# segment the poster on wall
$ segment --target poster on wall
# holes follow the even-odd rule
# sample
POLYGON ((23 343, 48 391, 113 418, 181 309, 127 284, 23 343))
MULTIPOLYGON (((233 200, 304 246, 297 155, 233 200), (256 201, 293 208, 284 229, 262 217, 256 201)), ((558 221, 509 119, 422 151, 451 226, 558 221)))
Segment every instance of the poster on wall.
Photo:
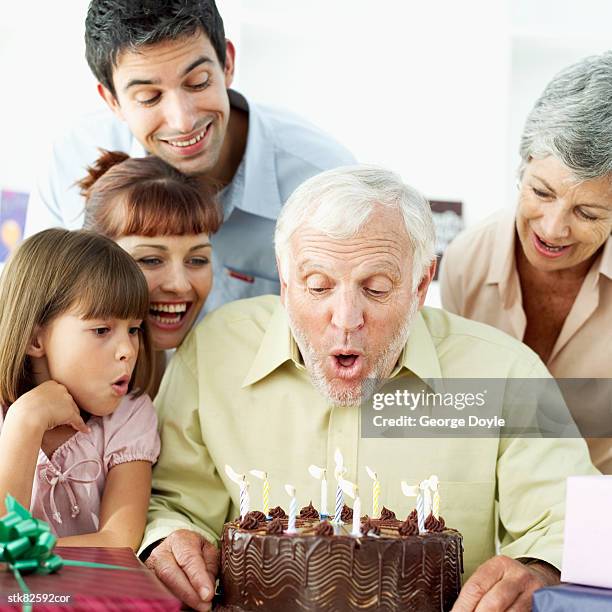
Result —
POLYGON ((12 252, 18 245, 22 239, 24 231, 28 194, 24 193, 6 190, 0 191, 0 266, 4 263, 12 252))
POLYGON ((438 201, 430 200, 430 204, 433 216, 436 233, 436 252, 438 264, 434 280, 438 279, 441 258, 447 247, 452 241, 464 228, 463 209, 462 202, 456 201, 438 201))

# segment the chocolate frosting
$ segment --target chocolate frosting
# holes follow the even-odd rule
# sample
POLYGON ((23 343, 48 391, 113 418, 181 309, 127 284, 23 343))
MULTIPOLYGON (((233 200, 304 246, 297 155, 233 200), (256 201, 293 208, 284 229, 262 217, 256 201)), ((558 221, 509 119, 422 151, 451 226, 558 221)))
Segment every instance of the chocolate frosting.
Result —
POLYGON ((408 519, 399 525, 398 531, 400 535, 405 537, 409 536, 418 535, 419 532, 417 522, 409 519, 408 519))
POLYGON ((248 512, 245 516, 241 521, 239 525, 240 529, 251 530, 257 529, 259 525, 259 521, 253 512, 248 512))
POLYGON ((314 533, 318 536, 322 536, 326 537, 334 535, 334 530, 332 525, 327 521, 322 521, 314 528, 314 533))
POLYGON ((417 510, 415 509, 413 509, 409 515, 408 515, 406 520, 414 521, 418 521, 418 517, 417 510))
POLYGON ((381 513, 380 520, 386 521, 391 520, 396 520, 396 516, 394 512, 390 510, 383 506, 381 513))
POLYGON ((274 519, 275 518, 287 518, 287 516, 285 512, 282 507, 278 506, 269 510, 269 516, 274 519))
POLYGON ((369 534, 380 535, 381 531, 379 524, 375 522, 368 518, 367 520, 361 523, 361 532, 364 536, 369 534))
POLYGON ((341 512, 341 520, 344 522, 348 522, 352 520, 353 518, 353 509, 348 506, 345 503, 344 505, 341 512))
POLYGON ((248 513, 249 514, 253 515, 259 522, 263 522, 266 521, 267 517, 266 516, 263 512, 255 510, 248 513))
POLYGON ((320 523, 304 518, 295 535, 267 533, 262 523, 257 531, 240 530, 237 522, 225 524, 221 545, 221 604, 237 612, 261 610, 276 612, 298 609, 302 612, 362 612, 380 610, 398 611, 443 612, 451 610, 461 588, 462 558, 462 537, 457 531, 430 532, 414 537, 402 537, 398 531, 399 521, 375 521, 381 532, 379 537, 355 537, 351 535, 351 526, 333 526, 326 521, 320 523))
POLYGON ((283 533, 284 529, 283 522, 281 518, 276 518, 268 523, 266 530, 268 534, 275 534, 279 535, 283 533))
POLYGON ((439 516, 439 519, 436 519, 432 512, 427 517, 424 524, 426 530, 433 532, 442 532, 445 528, 445 522, 443 518, 439 516))
POLYGON ((312 504, 312 501, 310 501, 309 505, 302 508, 299 517, 302 519, 319 519, 319 513, 312 504))

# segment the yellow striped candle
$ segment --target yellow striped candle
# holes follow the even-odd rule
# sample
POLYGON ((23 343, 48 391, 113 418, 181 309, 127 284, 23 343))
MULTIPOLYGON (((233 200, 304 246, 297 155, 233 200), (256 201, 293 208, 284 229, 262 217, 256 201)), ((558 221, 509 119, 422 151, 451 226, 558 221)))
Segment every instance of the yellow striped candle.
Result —
POLYGON ((268 517, 269 507, 269 501, 270 487, 269 482, 267 476, 267 472, 254 469, 249 472, 257 478, 263 481, 262 495, 263 509, 263 513, 268 517))

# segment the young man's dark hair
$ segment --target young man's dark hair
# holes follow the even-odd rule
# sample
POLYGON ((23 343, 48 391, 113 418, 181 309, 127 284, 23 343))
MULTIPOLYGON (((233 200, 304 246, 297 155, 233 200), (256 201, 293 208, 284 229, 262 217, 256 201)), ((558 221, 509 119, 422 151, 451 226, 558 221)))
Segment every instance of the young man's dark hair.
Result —
POLYGON ((125 50, 134 50, 141 46, 154 44, 166 40, 173 40, 203 31, 209 39, 216 53, 221 66, 225 65, 226 43, 223 22, 214 0, 92 0, 87 13, 85 37, 87 62, 98 81, 114 95, 116 94, 112 79, 112 73, 119 54, 125 50))

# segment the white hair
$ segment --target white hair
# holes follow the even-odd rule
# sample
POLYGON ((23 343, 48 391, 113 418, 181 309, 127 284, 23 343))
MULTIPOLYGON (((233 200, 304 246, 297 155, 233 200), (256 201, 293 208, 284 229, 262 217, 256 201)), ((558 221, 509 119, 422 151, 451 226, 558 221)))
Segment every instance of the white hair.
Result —
POLYGON ((307 226, 323 233, 334 239, 346 239, 354 237, 363 227, 378 205, 399 210, 403 218, 406 232, 413 251, 412 281, 414 290, 435 258, 435 230, 429 203, 419 192, 404 183, 397 174, 377 166, 361 164, 341 167, 321 173, 307 180, 296 189, 285 204, 278 219, 274 238, 276 255, 280 265, 282 276, 287 279, 291 237, 300 227, 307 226))
POLYGON ((610 175, 612 171, 612 50, 600 55, 585 58, 559 72, 548 84, 527 118, 520 144, 521 163, 519 169, 520 178, 530 158, 542 158, 552 154, 572 170, 577 179, 584 180, 610 175))

